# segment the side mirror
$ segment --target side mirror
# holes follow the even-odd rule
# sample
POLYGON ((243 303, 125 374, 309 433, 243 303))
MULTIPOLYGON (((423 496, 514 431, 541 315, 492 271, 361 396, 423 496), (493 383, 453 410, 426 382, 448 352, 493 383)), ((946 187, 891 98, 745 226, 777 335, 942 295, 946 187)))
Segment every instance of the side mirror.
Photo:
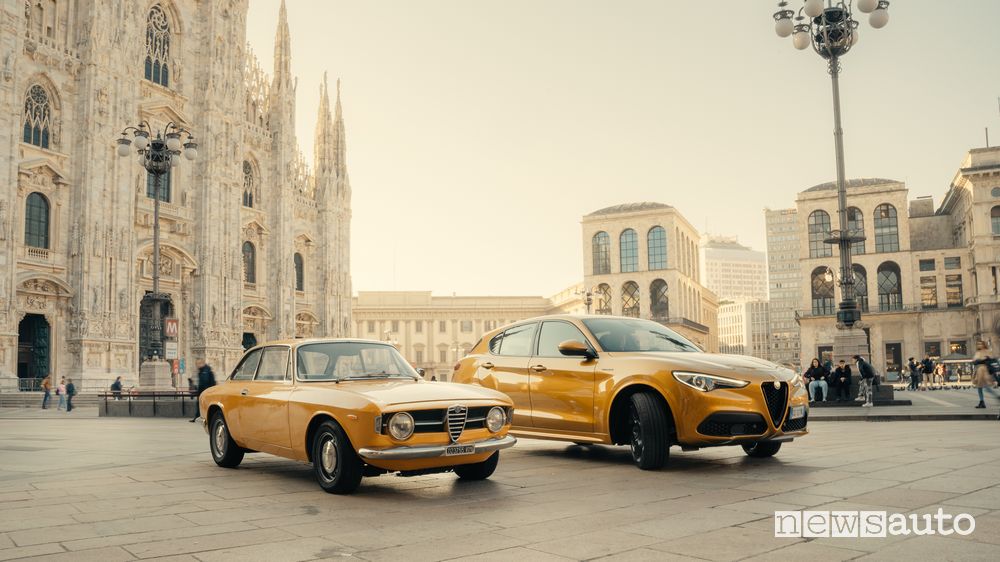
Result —
POLYGON ((596 353, 586 344, 575 340, 568 340, 558 344, 558 349, 563 355, 570 356, 578 356, 590 359, 597 357, 596 353))

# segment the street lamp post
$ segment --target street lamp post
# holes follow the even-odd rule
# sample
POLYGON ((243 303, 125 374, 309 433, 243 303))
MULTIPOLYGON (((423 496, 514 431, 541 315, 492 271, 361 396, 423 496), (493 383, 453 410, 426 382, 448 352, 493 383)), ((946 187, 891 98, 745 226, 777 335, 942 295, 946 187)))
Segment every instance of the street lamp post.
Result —
POLYGON ((163 179, 170 169, 178 165, 182 153, 187 160, 195 160, 197 156, 197 145, 192 134, 187 130, 172 122, 168 123, 164 129, 156 132, 155 138, 150 139, 152 128, 147 122, 143 121, 136 127, 130 126, 125 128, 117 142, 118 146, 117 150, 119 157, 127 157, 130 153, 130 146, 134 144, 137 154, 138 163, 150 174, 154 176, 153 266, 153 291, 142 298, 152 309, 152 324, 150 338, 152 355, 160 359, 164 358, 164 350, 162 316, 162 302, 169 302, 169 296, 160 292, 160 203, 163 191, 163 179), (181 141, 181 134, 187 135, 186 143, 181 141), (133 134, 133 139, 128 138, 129 133, 133 134))
MULTIPOLYGON (((837 314, 837 323, 847 328, 853 327, 861 321, 861 312, 856 299, 851 254, 851 244, 865 240, 863 233, 850 232, 849 227, 839 86, 840 60, 859 40, 858 23, 853 17, 851 0, 805 0, 797 15, 795 11, 787 8, 788 2, 783 0, 778 3, 778 10, 774 15, 776 33, 781 37, 792 37, 793 46, 802 51, 811 44, 814 50, 827 61, 832 83, 834 118, 834 132, 837 174, 839 230, 831 232, 831 237, 824 241, 829 244, 838 246, 840 255, 840 282, 842 297, 837 314)), ((869 24, 876 29, 883 28, 888 22, 888 0, 857 0, 857 10, 869 14, 869 24)))

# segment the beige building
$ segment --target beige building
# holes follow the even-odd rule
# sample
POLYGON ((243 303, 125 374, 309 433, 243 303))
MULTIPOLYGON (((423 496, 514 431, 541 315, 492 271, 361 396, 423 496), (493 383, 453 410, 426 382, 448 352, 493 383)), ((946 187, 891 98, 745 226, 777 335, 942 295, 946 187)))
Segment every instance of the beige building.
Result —
POLYGON ((674 207, 660 203, 643 202, 608 207, 586 215, 582 221, 582 236, 584 263, 584 284, 594 295, 592 312, 652 319, 671 327, 710 351, 718 351, 717 315, 719 302, 713 293, 701 285, 699 259, 700 234, 674 207))
POLYGON ((768 300, 767 269, 767 259, 764 252, 756 251, 739 243, 736 237, 708 235, 702 239, 701 252, 701 277, 706 287, 717 295, 720 300, 768 300))
MULTIPOLYGON (((864 232, 867 239, 853 248, 856 282, 865 327, 870 339, 873 365, 887 373, 896 373, 909 356, 971 356, 977 339, 994 340, 1000 306, 998 271, 1000 267, 1000 148, 972 149, 966 156, 942 202, 937 208, 929 196, 910 200, 903 182, 877 179, 851 180, 848 195, 850 230, 864 232)), ((835 293, 839 259, 835 248, 822 243, 836 223, 837 200, 834 183, 818 185, 799 194, 797 201, 799 221, 802 289, 798 314, 801 330, 803 364, 832 350, 835 331, 834 317, 840 296, 835 293)))
POLYGON ((445 381, 450 378, 454 364, 471 349, 483 334, 493 329, 519 320, 548 314, 581 313, 581 285, 569 288, 550 299, 541 297, 433 296, 430 291, 380 292, 360 291, 353 304, 353 337, 392 341, 401 352, 415 367, 425 369, 425 378, 445 381))
POLYGON ((719 344, 720 352, 733 354, 748 355, 760 358, 767 359, 769 352, 770 337, 769 326, 768 302, 761 300, 724 301, 720 303, 718 317, 719 344))
POLYGON ((768 307, 770 342, 766 359, 780 364, 798 367, 800 358, 800 329, 796 317, 796 312, 800 307, 800 237, 797 210, 793 209, 765 209, 765 218, 767 242, 768 284, 768 307))
POLYGON ((74 377, 82 390, 104 389, 118 374, 133 383, 142 360, 148 357, 151 308, 140 303, 152 287, 152 221, 154 196, 161 200, 161 291, 171 298, 164 313, 179 320, 174 342, 190 373, 196 358, 206 358, 222 374, 233 366, 247 343, 286 337, 349 333, 351 298, 349 263, 351 187, 347 176, 345 131, 338 88, 334 100, 323 83, 315 133, 315 165, 310 171, 299 152, 295 127, 296 78, 291 73, 290 33, 283 4, 277 17, 273 76, 264 75, 246 42, 247 1, 205 2, 177 1, 33 1, 0 3, 0 45, 4 54, 0 84, 0 128, 5 131, 0 156, 0 321, 0 389, 28 388, 47 373, 74 377), (114 142, 124 127, 144 121, 158 131, 172 121, 192 130, 199 144, 199 159, 174 167, 160 190, 133 157, 118 158, 114 142))

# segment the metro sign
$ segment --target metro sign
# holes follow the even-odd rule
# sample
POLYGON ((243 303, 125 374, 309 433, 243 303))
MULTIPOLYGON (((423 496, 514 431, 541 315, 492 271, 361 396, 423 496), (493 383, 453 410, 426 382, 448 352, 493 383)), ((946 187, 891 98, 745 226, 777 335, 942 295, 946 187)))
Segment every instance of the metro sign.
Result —
POLYGON ((179 322, 177 318, 164 318, 164 333, 165 337, 170 338, 177 338, 179 330, 179 322))

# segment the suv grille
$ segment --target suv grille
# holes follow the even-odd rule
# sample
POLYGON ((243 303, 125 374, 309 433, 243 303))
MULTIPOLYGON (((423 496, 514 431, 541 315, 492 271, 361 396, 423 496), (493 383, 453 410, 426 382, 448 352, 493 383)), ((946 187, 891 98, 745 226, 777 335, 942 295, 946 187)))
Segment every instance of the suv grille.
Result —
POLYGON ((454 405, 447 408, 447 430, 452 442, 457 442, 464 430, 468 416, 468 407, 463 405, 454 405))
POLYGON ((808 414, 807 414, 801 418, 793 420, 789 419, 781 426, 782 431, 800 431, 806 428, 808 414))
POLYGON ((781 382, 777 389, 772 382, 765 382, 761 384, 762 391, 772 423, 776 427, 780 426, 782 420, 786 409, 787 403, 788 386, 786 382, 781 382))

